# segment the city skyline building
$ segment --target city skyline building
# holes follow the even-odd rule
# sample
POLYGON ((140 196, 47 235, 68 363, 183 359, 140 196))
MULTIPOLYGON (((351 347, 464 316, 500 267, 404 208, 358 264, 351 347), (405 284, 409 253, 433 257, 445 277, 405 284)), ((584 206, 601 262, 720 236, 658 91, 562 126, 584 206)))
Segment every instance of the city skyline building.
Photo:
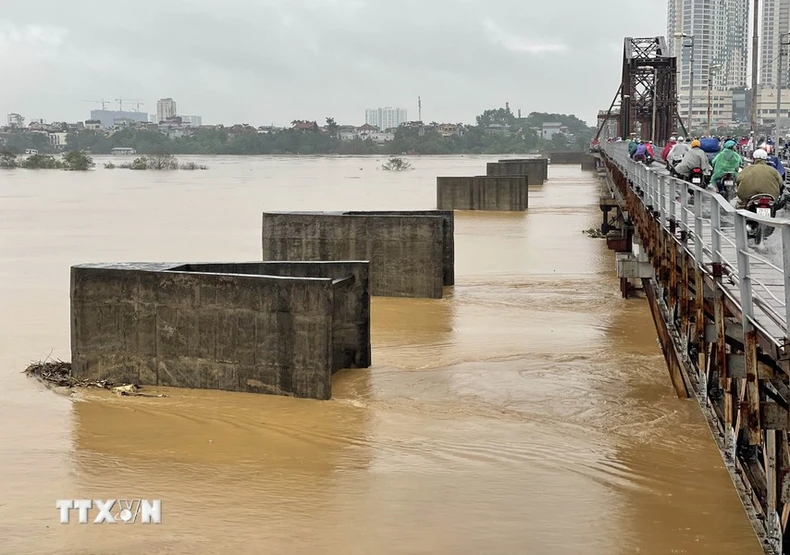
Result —
POLYGON ((790 74, 790 59, 786 47, 782 63, 783 68, 779 69, 779 46, 784 34, 784 42, 788 41, 787 33, 790 32, 790 0, 763 0, 762 5, 760 39, 760 56, 759 61, 760 65, 759 78, 761 87, 776 89, 780 78, 783 89, 788 87, 788 74, 790 74))
POLYGON ((148 122, 149 118, 148 113, 142 112, 103 110, 91 110, 90 120, 100 120, 102 128, 111 128, 118 122, 128 120, 139 122, 148 122))
MULTIPOLYGON (((678 84, 680 88, 688 88, 690 82, 691 56, 691 38, 677 38, 676 34, 684 34, 694 38, 694 88, 701 86, 707 87, 708 75, 712 74, 713 89, 724 90, 748 86, 747 68, 749 57, 749 0, 668 0, 667 41, 671 54, 678 57, 678 84)), ((790 2, 790 0, 763 0, 767 2, 790 2)))
POLYGON ((749 58, 749 0, 668 0, 667 39, 671 55, 677 56, 678 74, 678 91, 679 113, 684 120, 688 118, 689 91, 693 89, 691 126, 696 130, 708 124, 708 88, 711 87, 711 122, 713 127, 729 124, 732 119, 731 95, 730 91, 748 86, 747 66, 749 58), (691 66, 693 58, 693 85, 691 66), (687 37, 678 37, 681 33, 687 37))
POLYGON ((161 122, 178 115, 176 103, 173 99, 168 97, 169 98, 163 98, 157 101, 157 123, 161 122))
POLYGON ((365 110, 365 123, 377 127, 382 130, 399 127, 403 123, 408 121, 407 110, 400 108, 395 108, 388 106, 383 108, 371 109, 365 110))

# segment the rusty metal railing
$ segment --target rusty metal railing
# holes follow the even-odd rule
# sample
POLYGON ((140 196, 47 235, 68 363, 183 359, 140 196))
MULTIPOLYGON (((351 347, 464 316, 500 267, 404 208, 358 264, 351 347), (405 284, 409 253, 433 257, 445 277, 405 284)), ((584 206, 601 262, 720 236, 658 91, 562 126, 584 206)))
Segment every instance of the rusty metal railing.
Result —
POLYGON ((732 283, 738 287, 738 303, 741 308, 744 331, 759 328, 785 343, 790 334, 788 324, 790 317, 790 220, 760 216, 745 210, 736 210, 722 195, 671 176, 661 167, 649 168, 629 158, 626 143, 602 143, 602 149, 627 177, 632 187, 643 190, 642 202, 657 211, 661 226, 669 233, 669 222, 674 221, 683 235, 693 242, 689 249, 697 265, 703 268, 715 262, 726 268, 732 283), (748 244, 747 225, 749 221, 773 228, 780 242, 776 245, 774 259, 764 251, 765 246, 753 247, 748 244), (768 329, 769 321, 778 328, 782 337, 768 329))

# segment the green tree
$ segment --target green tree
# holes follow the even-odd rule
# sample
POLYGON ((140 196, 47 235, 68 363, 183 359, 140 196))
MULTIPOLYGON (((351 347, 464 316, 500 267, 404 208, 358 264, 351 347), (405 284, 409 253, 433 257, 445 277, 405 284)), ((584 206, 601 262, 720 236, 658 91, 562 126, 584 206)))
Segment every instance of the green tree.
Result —
POLYGON ((27 169, 58 169, 63 167, 63 163, 52 156, 47 154, 34 154, 23 160, 20 166, 27 169))
POLYGON ((479 127, 485 128, 494 125, 499 125, 512 126, 515 122, 516 119, 509 107, 504 108, 490 109, 484 111, 481 115, 477 116, 476 120, 479 127))
POLYGON ((66 170, 86 171, 94 167, 95 163, 91 157, 80 151, 70 151, 63 155, 63 163, 66 170))
POLYGON ((334 118, 330 117, 326 117, 326 126, 330 137, 336 138, 338 134, 338 126, 334 118))
POLYGON ((16 154, 7 150, 0 152, 0 168, 7 169, 12 169, 18 167, 18 163, 16 159, 16 154))

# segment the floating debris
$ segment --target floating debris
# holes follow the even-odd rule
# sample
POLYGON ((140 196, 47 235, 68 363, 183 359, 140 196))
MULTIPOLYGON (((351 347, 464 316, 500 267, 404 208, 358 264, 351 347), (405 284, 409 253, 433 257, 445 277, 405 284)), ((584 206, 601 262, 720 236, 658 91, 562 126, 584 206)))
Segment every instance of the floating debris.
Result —
POLYGON ((78 379, 71 376, 71 363, 59 360, 44 362, 40 361, 29 365, 23 372, 29 377, 34 377, 48 385, 69 388, 92 388, 109 390, 120 396, 134 396, 164 398, 166 395, 139 392, 140 387, 134 384, 115 384, 106 380, 93 380, 82 378, 78 379))
POLYGON ((600 229, 596 228, 590 228, 588 229, 583 231, 584 234, 592 238, 606 238, 606 234, 603 233, 600 229))

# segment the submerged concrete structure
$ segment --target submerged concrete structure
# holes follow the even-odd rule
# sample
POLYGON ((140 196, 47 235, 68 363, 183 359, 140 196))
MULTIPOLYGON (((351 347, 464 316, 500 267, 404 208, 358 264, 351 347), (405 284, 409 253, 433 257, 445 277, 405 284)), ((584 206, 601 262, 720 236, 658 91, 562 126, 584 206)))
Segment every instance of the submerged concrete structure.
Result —
POLYGON ((528 185, 542 185, 548 177, 548 158, 526 158, 524 159, 504 159, 497 162, 492 162, 487 164, 487 176, 527 176, 528 185))
POLYGON ((574 164, 578 164, 582 165, 582 169, 595 169, 595 162, 596 158, 588 153, 579 151, 567 152, 552 152, 548 154, 551 164, 555 165, 574 164))
POLYGON ((264 212, 262 220, 262 241, 263 259, 287 261, 292 260, 316 261, 345 260, 368 260, 370 264, 370 293, 377 296, 442 298, 443 286, 454 285, 454 220, 452 211, 427 210, 423 211, 284 212, 264 212))
POLYGON ((464 177, 437 177, 437 208, 441 210, 477 210, 500 211, 525 211, 528 207, 528 180, 525 175, 500 177, 488 176, 464 177))
POLYGON ((331 397, 331 375, 339 369, 371 365, 369 276, 367 261, 338 261, 330 262, 271 262, 199 264, 85 264, 71 268, 71 326, 72 372, 75 377, 126 383, 276 394, 327 400, 331 397))

